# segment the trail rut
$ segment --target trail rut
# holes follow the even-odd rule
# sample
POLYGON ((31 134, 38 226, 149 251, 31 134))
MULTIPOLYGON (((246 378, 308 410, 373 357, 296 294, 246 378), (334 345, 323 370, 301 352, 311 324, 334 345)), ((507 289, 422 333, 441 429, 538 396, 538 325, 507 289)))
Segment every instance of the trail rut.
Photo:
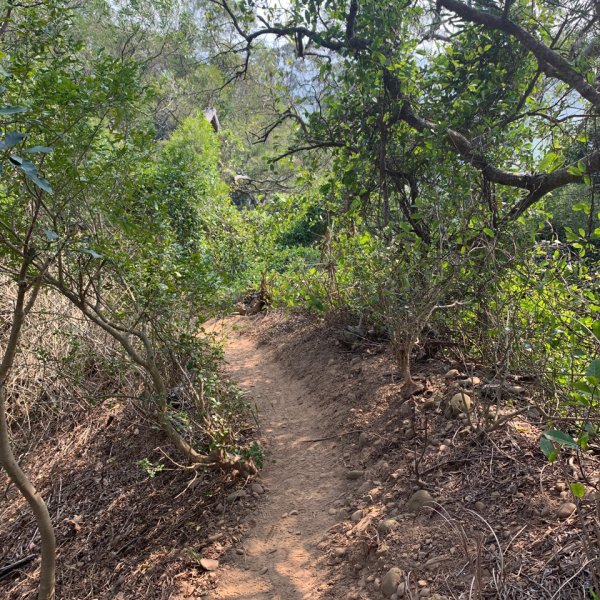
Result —
POLYGON ((256 405, 262 434, 266 441, 265 466, 261 473, 261 481, 268 491, 255 518, 256 524, 242 541, 243 555, 231 553, 224 559, 214 600, 317 600, 327 597, 327 570, 317 545, 337 519, 328 512, 335 500, 343 496, 346 488, 342 461, 330 444, 307 443, 302 440, 321 438, 326 433, 322 409, 303 383, 293 378, 280 363, 274 362, 267 349, 259 345, 241 329, 236 330, 231 326, 244 321, 230 320, 221 323, 226 333, 225 354, 228 375, 245 391, 256 405))

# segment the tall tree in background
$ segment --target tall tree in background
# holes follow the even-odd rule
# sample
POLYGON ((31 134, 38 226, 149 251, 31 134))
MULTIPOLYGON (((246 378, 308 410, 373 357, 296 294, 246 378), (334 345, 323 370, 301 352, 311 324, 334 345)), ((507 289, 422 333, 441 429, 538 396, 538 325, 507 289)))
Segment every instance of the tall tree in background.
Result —
POLYGON ((363 197, 368 198, 376 190, 384 221, 388 221, 392 201, 419 236, 427 238, 427 225, 410 214, 421 214, 421 185, 432 161, 449 163, 449 168, 481 180, 483 189, 493 188, 487 217, 493 230, 514 220, 549 193, 570 183, 585 182, 600 169, 600 152, 592 147, 583 148, 576 161, 571 149, 577 138, 585 145, 590 121, 595 119, 600 109, 600 93, 597 88, 598 54, 598 10, 592 0, 573 3, 536 2, 466 3, 455 0, 441 0, 435 4, 407 0, 382 4, 375 2, 294 2, 287 8, 229 4, 228 0, 215 0, 229 20, 240 41, 236 51, 247 56, 261 39, 287 38, 304 61, 313 61, 315 78, 322 93, 320 104, 305 111, 300 145, 309 148, 340 148, 346 160, 367 166, 371 173, 363 197))

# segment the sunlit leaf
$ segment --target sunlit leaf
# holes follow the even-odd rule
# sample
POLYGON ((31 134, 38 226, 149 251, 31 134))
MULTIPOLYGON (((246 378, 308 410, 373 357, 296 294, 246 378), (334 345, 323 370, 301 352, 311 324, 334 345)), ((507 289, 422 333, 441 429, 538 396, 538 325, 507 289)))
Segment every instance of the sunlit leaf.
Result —
POLYGON ((101 254, 92 249, 87 248, 83 248, 78 251, 81 253, 89 255, 93 258, 98 259, 102 258, 101 254))
POLYGON ((24 113, 29 111, 29 108, 21 106, 10 106, 6 106, 0 107, 0 115, 10 115, 24 113))
POLYGON ((24 152, 31 153, 51 153, 55 150, 53 148, 44 146, 33 146, 33 147, 25 149, 24 152))
POLYGON ((25 139, 27 135, 17 131, 9 131, 5 136, 3 140, 0 140, 0 150, 8 149, 13 147, 25 139))
POLYGON ((586 490, 585 485, 579 482, 575 482, 570 485, 570 487, 571 491, 576 498, 582 498, 586 495, 586 490))
POLYGON ((542 432, 543 437, 560 445, 575 449, 578 449, 578 446, 576 442, 573 437, 566 433, 558 430, 550 430, 542 432))

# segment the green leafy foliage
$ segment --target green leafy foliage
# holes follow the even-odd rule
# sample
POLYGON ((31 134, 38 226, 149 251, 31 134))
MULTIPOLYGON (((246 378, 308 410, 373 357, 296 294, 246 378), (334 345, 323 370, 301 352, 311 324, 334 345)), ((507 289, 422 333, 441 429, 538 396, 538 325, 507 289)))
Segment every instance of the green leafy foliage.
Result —
POLYGON ((152 463, 147 457, 137 461, 138 466, 144 471, 149 478, 154 478, 158 474, 165 470, 165 465, 161 463, 152 463))
MULTIPOLYGON (((505 3, 499 27, 487 26, 499 9, 488 2, 463 3, 485 15, 478 21, 448 18, 442 3, 299 1, 290 4, 235 2, 219 13, 218 5, 172 0, 11 3, 11 18, 3 22, 0 67, 0 258, 5 276, 57 290, 105 333, 121 341, 122 356, 107 366, 116 377, 125 363, 142 374, 144 390, 139 399, 145 410, 193 452, 263 466, 264 449, 237 434, 236 422, 245 402, 217 375, 221 353, 201 328, 202 321, 266 284, 273 305, 331 316, 389 344, 408 384, 412 363, 424 356, 427 333, 435 334, 439 359, 486 365, 494 382, 526 377, 532 384, 532 398, 497 397, 500 415, 539 407, 545 423, 539 448, 549 461, 586 450, 597 441, 600 394, 600 313, 597 107, 591 106, 598 66, 584 8, 571 20, 568 6, 541 1, 505 3), (510 22, 549 46, 543 61, 504 26, 510 22), (277 43, 239 34, 270 22, 277 25, 277 43), (208 106, 217 108, 222 127, 217 135, 202 113, 208 106), (570 76, 564 78, 552 52, 568 63, 570 76), (580 78, 593 87, 582 96, 580 78)), ((82 380, 86 370, 72 367, 87 351, 70 338, 63 367, 82 380)), ((165 467, 146 458, 137 463, 151 478, 165 467)), ((570 488, 574 498, 585 498, 586 487, 576 481, 570 488)), ((35 356, 45 364, 51 359, 41 349, 35 356)))
MULTIPOLYGON (((219 352, 207 336, 199 337, 200 323, 226 303, 231 303, 245 261, 237 240, 243 236, 243 219, 231 202, 221 175, 220 140, 197 107, 175 127, 158 131, 154 110, 158 81, 144 70, 146 65, 142 59, 84 42, 77 35, 79 8, 57 0, 17 10, 20 28, 15 30, 10 53, 0 55, 3 71, 0 160, 5 166, 0 181, 0 251, 5 272, 14 275, 23 256, 28 257, 27 283, 34 280, 62 294, 96 326, 119 341, 124 359, 146 372, 147 384, 141 399, 148 411, 180 447, 198 448, 227 455, 241 450, 233 424, 244 405, 230 401, 217 376, 219 352), (167 403, 171 389, 182 390, 178 408, 167 403)), ((150 462, 141 465, 153 477, 160 469, 150 462)))

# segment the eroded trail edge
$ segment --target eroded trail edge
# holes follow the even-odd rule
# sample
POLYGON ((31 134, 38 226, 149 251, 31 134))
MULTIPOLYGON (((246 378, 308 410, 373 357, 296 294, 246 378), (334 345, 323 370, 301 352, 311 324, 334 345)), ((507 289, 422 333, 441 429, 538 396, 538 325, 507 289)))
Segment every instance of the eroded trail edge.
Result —
POLYGON ((253 527, 238 548, 244 554, 231 553, 225 558, 214 600, 300 600, 325 598, 327 589, 327 569, 317 546, 337 519, 328 512, 332 505, 345 492, 344 469, 340 456, 328 445, 302 441, 318 438, 327 433, 322 412, 316 400, 301 382, 292 378, 281 364, 274 361, 267 348, 259 346, 245 331, 243 320, 231 319, 213 324, 214 332, 221 327, 226 336, 225 343, 226 372, 249 396, 249 400, 256 404, 262 434, 266 449, 265 466, 261 473, 261 481, 266 493, 253 527))

